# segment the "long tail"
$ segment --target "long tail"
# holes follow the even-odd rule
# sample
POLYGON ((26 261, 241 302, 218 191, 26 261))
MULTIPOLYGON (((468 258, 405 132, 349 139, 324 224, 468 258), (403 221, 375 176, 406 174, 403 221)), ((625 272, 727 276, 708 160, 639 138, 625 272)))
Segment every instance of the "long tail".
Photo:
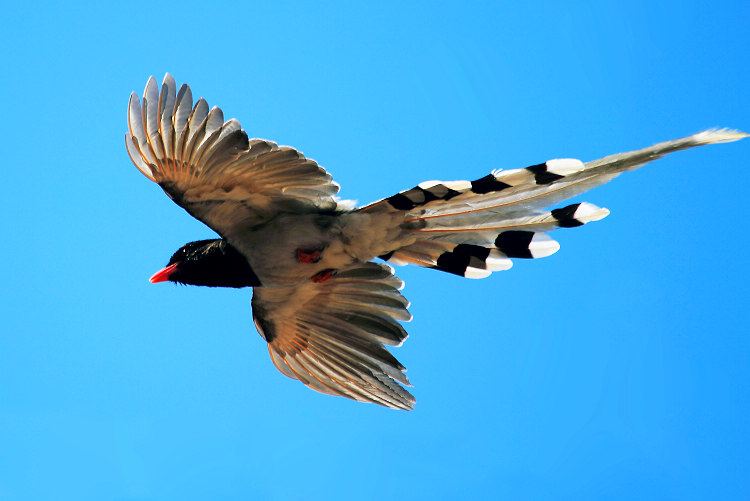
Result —
POLYGON ((727 129, 712 129, 684 138, 660 143, 644 149, 612 155, 586 163, 573 159, 558 159, 520 169, 497 171, 474 181, 429 181, 361 208, 360 212, 378 212, 403 213, 400 240, 408 237, 409 244, 392 249, 380 257, 393 264, 413 264, 437 269, 469 278, 484 278, 492 272, 512 267, 511 258, 536 258, 551 255, 559 249, 559 244, 544 233, 559 227, 574 227, 606 217, 610 211, 585 202, 551 210, 543 209, 612 180, 623 172, 632 170, 672 152, 703 145, 736 141, 749 135, 741 132, 727 129))

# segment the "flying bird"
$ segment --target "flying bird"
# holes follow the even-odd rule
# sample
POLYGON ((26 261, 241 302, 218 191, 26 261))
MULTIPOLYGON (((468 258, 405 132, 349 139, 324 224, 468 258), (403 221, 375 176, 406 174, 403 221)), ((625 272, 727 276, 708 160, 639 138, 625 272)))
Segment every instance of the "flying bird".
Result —
POLYGON ((741 132, 725 129, 708 130, 691 136, 585 163, 574 159, 556 159, 518 169, 497 170, 473 181, 428 181, 384 199, 358 208, 335 197, 340 188, 328 172, 297 150, 262 139, 250 139, 236 119, 224 120, 223 112, 200 98, 194 103, 189 85, 176 86, 174 78, 167 73, 160 88, 153 76, 148 80, 142 99, 132 92, 128 108, 127 152, 135 166, 187 212, 214 230, 222 238, 190 242, 175 252, 166 266, 151 277, 151 283, 164 281, 213 287, 253 287, 252 310, 255 327, 268 344, 271 359, 279 371, 320 392, 405 410, 413 408, 416 400, 403 386, 410 386, 404 367, 383 345, 398 346, 408 337, 401 323, 410 321, 409 304, 400 291, 404 285, 388 264, 373 262, 376 258, 395 265, 411 264, 478 279, 511 267, 513 259, 541 258, 555 253, 560 245, 545 233, 554 229, 575 227, 604 218, 610 211, 585 202, 548 208, 672 152, 702 145, 734 141, 748 136, 741 132))

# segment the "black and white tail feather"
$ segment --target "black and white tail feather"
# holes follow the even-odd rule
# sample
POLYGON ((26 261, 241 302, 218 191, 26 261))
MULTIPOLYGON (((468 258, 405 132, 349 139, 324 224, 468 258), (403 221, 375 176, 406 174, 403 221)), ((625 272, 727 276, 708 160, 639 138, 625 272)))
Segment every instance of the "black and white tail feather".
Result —
POLYGON ((546 210, 545 208, 608 182, 626 171, 634 170, 669 153, 702 145, 735 141, 748 136, 743 132, 727 129, 712 129, 684 138, 657 144, 647 148, 608 156, 598 160, 584 163, 575 159, 557 159, 519 169, 494 171, 488 175, 473 181, 426 181, 415 187, 361 208, 360 212, 402 212, 401 232, 415 237, 412 243, 392 250, 380 256, 385 261, 398 265, 412 264, 433 268, 469 278, 485 278, 495 271, 506 270, 512 266, 511 258, 536 258, 549 256, 559 250, 559 244, 545 233, 558 228, 569 228, 600 220, 609 214, 609 210, 584 202, 546 210))

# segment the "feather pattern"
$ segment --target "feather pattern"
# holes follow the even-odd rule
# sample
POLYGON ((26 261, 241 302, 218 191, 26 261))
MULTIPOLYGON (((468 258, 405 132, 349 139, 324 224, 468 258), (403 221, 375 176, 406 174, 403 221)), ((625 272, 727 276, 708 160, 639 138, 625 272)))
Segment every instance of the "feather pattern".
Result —
POLYGON ((410 385, 403 366, 384 348, 383 344, 398 346, 406 339, 407 334, 399 322, 409 321, 408 302, 400 293, 403 283, 393 275, 390 266, 374 263, 362 263, 337 273, 333 278, 321 283, 310 282, 295 288, 256 288, 252 302, 254 319, 260 333, 269 344, 269 351, 274 364, 284 374, 300 381, 317 391, 402 409, 411 409, 416 401, 400 384, 410 385))
POLYGON ((141 101, 133 92, 128 107, 128 132, 126 136, 126 146, 132 161, 145 176, 158 183, 173 200, 224 237, 231 239, 245 229, 262 223, 290 206, 307 208, 309 212, 336 208, 334 196, 338 191, 338 186, 326 171, 294 149, 263 140, 250 141, 237 120, 224 121, 224 114, 218 106, 211 109, 202 97, 193 106, 191 89, 183 84, 177 93, 174 78, 167 73, 160 90, 153 76, 148 81, 141 101))
POLYGON ((570 198, 609 181, 623 172, 632 170, 670 153, 702 145, 735 141, 748 136, 744 133, 728 129, 712 129, 680 139, 664 142, 639 150, 607 156, 601 159, 585 163, 575 159, 557 159, 520 169, 498 170, 484 177, 473 181, 427 182, 388 198, 372 203, 359 210, 365 212, 396 209, 407 211, 405 220, 423 220, 469 214, 484 211, 499 215, 520 211, 547 207, 552 204, 570 198))
POLYGON ((746 137, 744 133, 727 129, 707 130, 682 139, 660 143, 644 149, 613 155, 587 163, 574 159, 557 159, 520 169, 497 171, 473 181, 429 181, 361 208, 362 213, 403 212, 402 232, 414 236, 410 243, 391 249, 380 257, 393 264, 413 264, 429 267, 472 278, 484 278, 494 271, 511 268, 511 260, 502 258, 544 257, 555 252, 560 246, 542 233, 561 227, 574 227, 606 217, 610 211, 585 202, 547 211, 541 209, 584 192, 609 181, 626 171, 632 170, 669 153, 701 145, 734 141, 746 137))

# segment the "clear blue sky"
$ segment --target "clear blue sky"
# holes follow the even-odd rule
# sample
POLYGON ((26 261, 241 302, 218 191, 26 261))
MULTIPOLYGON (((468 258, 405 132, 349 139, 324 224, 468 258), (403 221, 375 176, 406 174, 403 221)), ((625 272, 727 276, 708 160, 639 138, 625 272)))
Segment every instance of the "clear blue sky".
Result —
POLYGON ((162 2, 7 4, 0 23, 4 119, 0 123, 3 158, 2 333, 0 337, 0 500, 364 499, 665 500, 750 499, 750 330, 748 326, 747 211, 750 140, 681 152, 579 197, 613 211, 604 221, 554 234, 563 247, 552 257, 525 263, 477 282, 428 270, 399 268, 415 318, 407 327, 412 336, 394 353, 408 368, 418 402, 414 412, 399 412, 315 393, 277 372, 250 320, 250 292, 148 284, 147 280, 183 242, 212 237, 212 232, 175 205, 130 163, 124 147, 128 95, 167 71, 240 121, 249 134, 297 147, 331 171, 345 196, 365 203, 431 179, 474 179, 496 168, 522 167, 558 157, 595 158, 720 126, 750 130, 750 2, 514 2, 494 7, 475 3, 371 3, 366 7, 338 4, 162 2))

